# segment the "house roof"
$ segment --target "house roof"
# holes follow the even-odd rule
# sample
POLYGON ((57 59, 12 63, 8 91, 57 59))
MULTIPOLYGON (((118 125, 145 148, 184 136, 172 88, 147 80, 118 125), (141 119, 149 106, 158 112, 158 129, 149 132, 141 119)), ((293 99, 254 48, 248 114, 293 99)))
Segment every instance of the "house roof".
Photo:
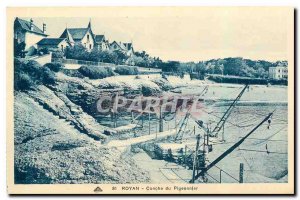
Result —
POLYGON ((15 20, 15 24, 16 22, 19 23, 22 29, 28 32, 30 32, 45 36, 47 36, 47 34, 43 33, 43 31, 34 24, 32 22, 32 31, 30 28, 30 22, 19 18, 17 17, 15 20))
POLYGON ((127 49, 123 43, 114 41, 109 45, 117 44, 118 46, 121 50, 125 50, 126 52, 127 49))
POLYGON ((124 47, 125 46, 127 50, 131 50, 132 47, 133 49, 133 47, 132 43, 124 43, 124 47))
POLYGON ((75 42, 74 41, 71 34, 70 33, 67 28, 66 28, 60 37, 60 38, 64 38, 69 39, 67 40, 71 43, 75 42))
POLYGON ((57 45, 63 41, 64 40, 66 39, 64 38, 44 38, 37 43, 39 45, 57 45))
POLYGON ((95 36, 95 41, 98 42, 103 42, 101 41, 105 40, 105 36, 103 35, 95 35, 94 38, 95 36))
POLYGON ((71 34, 73 39, 76 40, 80 40, 84 37, 88 30, 88 28, 68 28, 69 33, 71 34))

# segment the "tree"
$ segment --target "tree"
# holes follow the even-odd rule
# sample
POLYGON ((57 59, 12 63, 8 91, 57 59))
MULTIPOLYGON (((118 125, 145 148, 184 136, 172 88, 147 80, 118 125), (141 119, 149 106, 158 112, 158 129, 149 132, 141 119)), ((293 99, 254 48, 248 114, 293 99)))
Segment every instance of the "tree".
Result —
POLYGON ((124 64, 128 57, 125 53, 119 50, 117 50, 113 52, 116 53, 117 57, 117 64, 124 64))
POLYGON ((89 60, 89 54, 86 50, 86 49, 83 45, 79 44, 75 44, 75 45, 71 47, 67 47, 65 51, 65 57, 70 59, 85 60, 89 60))
POLYGON ((207 69, 206 70, 206 65, 202 62, 200 62, 196 64, 195 67, 195 72, 199 73, 203 75, 206 73, 207 69))
POLYGON ((134 55, 130 57, 126 60, 126 64, 131 65, 139 66, 141 67, 145 67, 149 64, 146 63, 148 62, 146 61, 141 57, 139 57, 134 55))
POLYGON ((162 65, 162 70, 168 72, 177 72, 180 65, 181 64, 177 61, 167 61, 169 62, 164 62, 162 65))

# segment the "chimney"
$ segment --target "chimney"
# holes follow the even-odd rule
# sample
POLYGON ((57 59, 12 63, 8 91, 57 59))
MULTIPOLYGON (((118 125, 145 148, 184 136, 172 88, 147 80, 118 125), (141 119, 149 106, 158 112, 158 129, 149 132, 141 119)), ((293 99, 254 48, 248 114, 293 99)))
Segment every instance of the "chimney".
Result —
POLYGON ((47 24, 43 23, 43 30, 42 28, 44 34, 45 32, 46 34, 46 25, 47 24))
POLYGON ((30 29, 32 32, 33 28, 33 21, 31 17, 30 22, 30 29))

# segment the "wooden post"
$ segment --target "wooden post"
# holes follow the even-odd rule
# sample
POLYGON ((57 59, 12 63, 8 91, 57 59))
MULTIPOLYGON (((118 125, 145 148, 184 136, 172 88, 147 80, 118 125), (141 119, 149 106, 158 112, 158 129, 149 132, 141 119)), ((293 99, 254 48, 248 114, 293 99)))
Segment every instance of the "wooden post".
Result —
POLYGON ((131 121, 133 124, 134 120, 134 116, 132 110, 131 112, 131 121))
POLYGON ((225 122, 223 125, 222 138, 223 143, 225 141, 224 132, 225 126, 225 122))
POLYGON ((118 127, 117 126, 116 113, 114 111, 112 114, 113 117, 111 118, 113 118, 114 128, 118 127))
POLYGON ((186 168, 187 164, 187 145, 185 145, 184 156, 184 165, 186 168))
POLYGON ((222 169, 220 169, 220 180, 219 178, 220 181, 218 182, 222 183, 222 169))
POLYGON ((161 105, 160 108, 159 113, 160 111, 159 118, 159 132, 163 132, 163 123, 162 114, 161 105))
POLYGON ((143 129, 144 121, 143 112, 141 115, 142 120, 141 118, 142 122, 142 125, 141 125, 143 129))
POLYGON ((175 123, 176 135, 177 133, 177 113, 175 111, 175 123))
POLYGON ((240 167, 239 176, 239 183, 243 183, 243 179, 244 169, 244 164, 242 163, 240 163, 240 167))
POLYGON ((194 127, 194 136, 195 134, 195 125, 194 127))
POLYGON ((197 140, 196 145, 194 158, 193 163, 193 172, 192 183, 196 182, 195 181, 195 179, 196 165, 198 156, 198 152, 200 140, 200 135, 197 135, 197 140))
POLYGON ((205 152, 206 140, 206 134, 204 134, 203 141, 203 152, 205 152))
POLYGON ((149 126, 149 136, 151 131, 150 129, 151 129, 150 116, 150 111, 149 114, 149 118, 148 116, 149 126))
MULTIPOLYGON (((207 141, 206 142, 207 148, 209 145, 209 131, 206 136, 207 141)), ((208 151, 208 153, 209 153, 209 152, 208 151)))

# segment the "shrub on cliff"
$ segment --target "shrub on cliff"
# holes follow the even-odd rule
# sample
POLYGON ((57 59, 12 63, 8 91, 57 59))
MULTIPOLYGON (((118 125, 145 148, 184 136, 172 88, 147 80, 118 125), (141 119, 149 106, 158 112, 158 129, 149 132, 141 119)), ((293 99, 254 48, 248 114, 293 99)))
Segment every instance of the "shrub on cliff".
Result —
POLYGON ((81 66, 78 70, 81 74, 91 79, 100 79, 104 78, 115 75, 110 67, 106 67, 90 66, 81 66))
POLYGON ((141 86, 143 96, 148 96, 146 97, 151 96, 157 96, 161 94, 161 91, 158 89, 160 88, 152 87, 149 85, 144 84, 143 86, 142 84, 142 88, 141 86))
POLYGON ((35 61, 31 60, 15 59, 14 64, 14 89, 17 90, 27 90, 34 89, 35 86, 39 84, 54 84, 55 82, 55 74, 49 69, 45 67, 43 67, 38 63, 35 61))
POLYGON ((54 51, 52 51, 52 58, 60 59, 64 57, 64 53, 62 51, 58 50, 54 51))
POLYGON ((35 84, 28 74, 24 73, 20 73, 19 75, 18 73, 16 77, 15 75, 14 82, 14 88, 17 90, 26 90, 32 88, 35 84))
POLYGON ((138 74, 138 70, 137 67, 127 66, 117 66, 115 70, 115 72, 121 75, 136 75, 138 74))
POLYGON ((46 67, 50 69, 52 71, 57 72, 64 68, 64 64, 63 66, 62 64, 57 62, 52 62, 54 63, 48 63, 43 66, 46 67))
POLYGON ((42 78, 42 83, 47 84, 51 84, 49 85, 55 84, 55 74, 48 68, 42 68, 42 73, 41 73, 43 80, 42 78))

